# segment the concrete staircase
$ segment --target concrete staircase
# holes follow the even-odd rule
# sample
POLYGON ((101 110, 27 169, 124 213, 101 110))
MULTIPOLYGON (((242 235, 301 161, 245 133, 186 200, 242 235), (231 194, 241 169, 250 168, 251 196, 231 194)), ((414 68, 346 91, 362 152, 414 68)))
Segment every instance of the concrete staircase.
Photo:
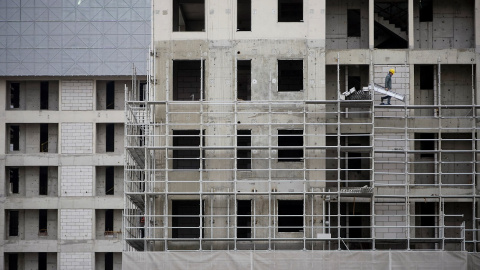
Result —
POLYGON ((397 27, 388 20, 382 17, 377 13, 374 13, 374 21, 380 24, 390 31, 392 33, 405 40, 406 41, 408 41, 408 37, 406 32, 397 27))

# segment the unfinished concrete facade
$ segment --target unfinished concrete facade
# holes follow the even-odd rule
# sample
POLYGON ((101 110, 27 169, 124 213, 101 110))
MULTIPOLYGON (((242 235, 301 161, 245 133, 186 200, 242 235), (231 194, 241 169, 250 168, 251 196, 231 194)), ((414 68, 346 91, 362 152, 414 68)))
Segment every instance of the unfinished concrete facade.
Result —
MULTIPOLYGON (((229 251, 227 261, 246 261, 244 267, 262 267, 255 262, 256 251, 269 251, 267 262, 288 262, 291 257, 281 250, 301 250, 315 253, 292 253, 310 263, 330 250, 434 250, 438 259, 449 251, 478 252, 477 149, 477 53, 480 17, 477 13, 479 2, 471 0, 441 1, 338 1, 276 0, 256 1, 226 0, 154 0, 153 5, 153 45, 148 88, 135 87, 127 92, 124 234, 125 245, 124 266, 152 265, 163 266, 180 262, 181 254, 198 263, 196 258, 229 251), (367 85, 384 84, 385 77, 393 67, 396 71, 392 79, 394 91, 405 97, 403 101, 392 98, 392 106, 379 106, 381 95, 371 88, 361 91, 367 85), (347 98, 345 92, 356 87, 359 98, 347 98), (205 252, 180 253, 188 250, 205 252)), ((394 257, 385 262, 398 263, 394 257)))

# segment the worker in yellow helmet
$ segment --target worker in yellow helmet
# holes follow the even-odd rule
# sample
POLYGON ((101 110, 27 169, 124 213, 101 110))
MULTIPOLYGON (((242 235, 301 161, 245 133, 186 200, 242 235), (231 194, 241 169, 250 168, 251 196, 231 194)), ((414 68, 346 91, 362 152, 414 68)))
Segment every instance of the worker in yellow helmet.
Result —
MULTIPOLYGON (((394 69, 390 69, 388 74, 387 75, 385 79, 385 90, 387 91, 391 90, 392 86, 392 81, 391 77, 394 75, 395 71, 394 69)), ((391 102, 391 96, 387 95, 382 97, 381 98, 381 104, 379 105, 391 105, 390 100, 391 102), (387 99, 387 104, 384 104, 383 101, 385 99, 387 99)))

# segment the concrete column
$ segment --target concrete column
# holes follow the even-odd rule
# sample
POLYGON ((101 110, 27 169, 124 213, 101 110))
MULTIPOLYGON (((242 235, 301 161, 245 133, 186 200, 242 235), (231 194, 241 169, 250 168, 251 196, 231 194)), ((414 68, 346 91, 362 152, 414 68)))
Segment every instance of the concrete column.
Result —
POLYGON ((414 18, 414 4, 413 0, 408 0, 408 48, 410 49, 414 49, 414 18))
MULTIPOLYGON (((480 51, 480 0, 475 0, 475 11, 474 15, 475 19, 475 50, 476 58, 475 81, 476 87, 475 92, 475 104, 480 104, 480 94, 478 90, 477 90, 480 85, 480 59, 479 55, 480 51)), ((475 194, 477 194, 479 189, 479 180, 477 177, 476 182, 476 190, 475 194)), ((476 217, 480 217, 480 208, 477 204, 476 214, 475 212, 476 217)), ((476 152, 476 161, 480 160, 480 154, 476 152)), ((479 115, 480 111, 479 109, 475 109, 475 115, 479 115)), ((476 146, 478 150, 480 147, 480 143, 477 141, 476 146)), ((476 171, 478 172, 480 169, 477 162, 476 171)), ((480 237, 480 233, 477 232, 476 238, 479 239, 480 237)), ((479 226, 478 224, 474 224, 474 228, 479 226)), ((480 136, 477 130, 477 137, 480 136)), ((478 202, 478 199, 475 200, 478 202)))
POLYGON ((374 47, 374 0, 369 0, 369 33, 368 31, 369 37, 369 49, 373 49, 374 47))

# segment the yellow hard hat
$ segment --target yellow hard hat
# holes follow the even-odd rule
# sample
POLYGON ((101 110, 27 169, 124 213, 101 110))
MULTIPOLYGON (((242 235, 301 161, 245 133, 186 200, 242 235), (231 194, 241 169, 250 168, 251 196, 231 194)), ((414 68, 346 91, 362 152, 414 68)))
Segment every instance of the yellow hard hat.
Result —
POLYGON ((395 70, 394 69, 390 69, 389 72, 393 74, 395 73, 395 70))

